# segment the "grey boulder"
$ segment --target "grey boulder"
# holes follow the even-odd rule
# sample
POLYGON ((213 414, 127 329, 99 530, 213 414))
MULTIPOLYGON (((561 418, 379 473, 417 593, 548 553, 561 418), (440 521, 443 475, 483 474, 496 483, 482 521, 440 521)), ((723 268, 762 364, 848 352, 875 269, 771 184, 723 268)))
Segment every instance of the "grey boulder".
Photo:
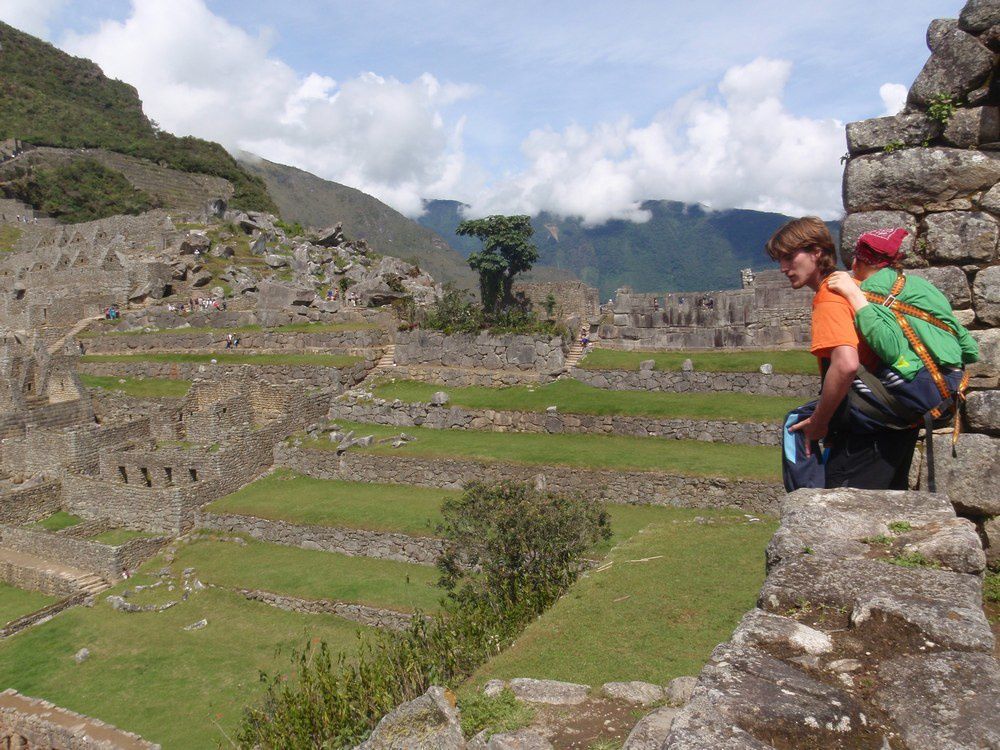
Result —
POLYGON ((986 390, 982 391, 975 391, 968 394, 966 405, 966 413, 970 427, 975 432, 996 435, 1000 434, 1000 390, 986 390))
POLYGON ((381 719, 369 738, 357 750, 464 750, 466 746, 452 694, 443 688, 432 686, 421 696, 399 706, 381 719))
POLYGON ((988 325, 1000 326, 1000 266, 991 266, 978 272, 973 283, 973 305, 976 311, 977 318, 988 325))
POLYGON ((601 690, 604 696, 612 699, 649 706, 664 700, 665 694, 663 686, 639 681, 630 681, 628 682, 610 682, 603 685, 601 690))
POLYGON ((908 103, 914 107, 925 108, 939 95, 961 98, 978 87, 987 77, 993 68, 994 56, 979 40, 959 28, 958 20, 937 20, 932 22, 928 30, 928 44, 932 53, 909 90, 908 103))
POLYGON ((852 264, 855 246, 859 237, 867 232, 879 229, 901 227, 907 230, 909 234, 904 240, 901 248, 908 256, 913 254, 914 241, 917 231, 917 223, 914 215, 901 211, 890 211, 880 210, 852 213, 845 218, 843 222, 840 237, 841 259, 845 267, 849 268, 852 264))
POLYGON ((973 263, 988 262, 995 258, 999 231, 997 221, 985 212, 949 211, 929 215, 925 220, 926 253, 929 259, 953 263, 973 263))
POLYGON ((621 750, 660 750, 680 709, 668 706, 663 706, 644 716, 634 727, 623 746, 621 750))
POLYGON ((970 288, 967 277, 963 270, 956 266, 940 266, 936 267, 907 269, 906 274, 924 278, 938 288, 946 297, 954 310, 969 308, 972 301, 970 288))
POLYGON ((854 154, 883 149, 888 146, 917 146, 930 139, 938 137, 941 133, 942 127, 940 123, 922 112, 905 112, 896 115, 869 119, 848 124, 846 130, 849 151, 854 154))

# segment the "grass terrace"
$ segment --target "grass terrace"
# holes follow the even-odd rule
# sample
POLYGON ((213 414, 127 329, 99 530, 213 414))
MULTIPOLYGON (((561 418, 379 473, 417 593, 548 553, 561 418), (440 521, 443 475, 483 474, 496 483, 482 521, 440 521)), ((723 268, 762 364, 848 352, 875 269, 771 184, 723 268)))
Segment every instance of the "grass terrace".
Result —
POLYGON ((118 528, 99 533, 90 537, 90 541, 98 542, 104 544, 112 546, 118 546, 140 538, 153 538, 160 535, 151 533, 122 528, 118 528))
POLYGON ((78 338, 92 337, 102 335, 128 336, 139 335, 217 334, 262 332, 273 333, 321 333, 361 331, 379 329, 379 324, 363 321, 353 321, 340 323, 321 323, 305 322, 265 328, 256 324, 224 328, 183 326, 175 328, 102 331, 89 330, 78 333, 78 338))
POLYGON ((361 357, 349 355, 316 353, 240 353, 229 351, 214 353, 155 352, 140 354, 88 354, 80 357, 80 363, 131 363, 138 362, 206 364, 215 359, 218 364, 233 365, 278 366, 314 366, 346 368, 362 361, 361 357))
POLYGON ((9 252, 13 251, 22 234, 23 230, 16 226, 9 224, 0 224, 0 252, 9 252))
POLYGON ((56 602, 59 598, 32 591, 23 590, 0 581, 0 628, 10 622, 56 602))
POLYGON ((81 522, 82 518, 64 511, 60 510, 45 518, 31 524, 34 528, 55 532, 73 526, 81 522))
POLYGON ((451 387, 415 381, 401 381, 380 385, 375 390, 376 395, 387 400, 398 399, 408 402, 429 402, 434 392, 443 390, 450 396, 450 404, 473 409, 482 409, 544 412, 547 407, 555 405, 561 413, 634 416, 755 422, 780 422, 785 413, 799 404, 800 398, 749 395, 740 393, 684 393, 629 391, 611 391, 590 386, 575 380, 565 379, 537 387, 519 386, 500 388, 480 387, 451 387))
MULTIPOLYGON (((382 454, 430 458, 461 458, 533 465, 561 465, 592 469, 651 471, 694 476, 711 476, 773 481, 780 480, 780 450, 776 447, 770 447, 585 434, 543 434, 505 433, 465 430, 442 430, 406 426, 405 431, 418 439, 397 449, 385 444, 351 449, 382 454)), ((381 438, 399 435, 399 428, 337 420, 345 430, 355 430, 358 435, 372 435, 381 438)), ((307 449, 334 450, 336 446, 325 440, 306 440, 302 443, 307 449)))
POLYGON ((726 640, 744 613, 753 606, 765 574, 763 552, 777 524, 769 519, 749 524, 744 516, 713 511, 658 508, 649 513, 650 523, 618 545, 598 567, 585 575, 570 591, 526 630, 510 649, 491 660, 469 681, 469 690, 493 678, 533 677, 599 685, 607 681, 642 680, 661 685, 680 675, 696 675, 718 643, 726 640))
POLYGON ((180 380, 149 378, 120 378, 112 376, 99 376, 84 374, 79 374, 80 380, 83 385, 89 388, 99 388, 121 392, 127 395, 142 398, 183 398, 191 387, 191 380, 180 380))
POLYGON ((439 509, 443 498, 459 495, 457 491, 390 484, 377 484, 320 479, 299 475, 286 469, 279 469, 234 493, 208 504, 204 509, 210 513, 245 515, 303 525, 341 527, 433 537, 441 520, 439 509))
POLYGON ((772 363, 775 373, 814 375, 818 374, 815 357, 807 351, 795 350, 727 351, 682 350, 671 351, 630 351, 594 348, 579 363, 579 368, 599 370, 603 369, 638 370, 640 362, 652 359, 655 363, 654 369, 664 371, 681 371, 683 361, 691 359, 695 370, 710 372, 757 372, 763 363, 772 363))

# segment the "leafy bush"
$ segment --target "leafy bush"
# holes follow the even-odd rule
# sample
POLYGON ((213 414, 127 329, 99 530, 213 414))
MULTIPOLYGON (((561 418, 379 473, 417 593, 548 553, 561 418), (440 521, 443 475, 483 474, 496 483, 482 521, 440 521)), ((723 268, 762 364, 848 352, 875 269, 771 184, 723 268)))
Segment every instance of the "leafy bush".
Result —
POLYGON ((933 119, 943 124, 947 124, 955 112, 957 104, 955 97, 942 93, 938 93, 931 97, 928 109, 928 115, 933 119))
POLYGON ((350 662, 342 653, 334 659, 325 643, 308 647, 295 656, 294 679, 260 675, 267 686, 263 702, 246 709, 236 738, 242 747, 351 747, 364 739, 382 716, 402 702, 418 697, 432 684, 456 686, 480 665, 507 647, 524 627, 553 602, 576 579, 583 550, 610 534, 607 515, 600 503, 535 491, 526 485, 504 482, 497 484, 471 483, 460 500, 445 504, 443 530, 450 549, 442 563, 442 583, 449 591, 441 614, 427 619, 417 612, 404 633, 380 632, 363 636, 358 657, 350 662), (461 559, 481 565, 474 574, 460 567, 461 559))
POLYGON ((474 334, 487 330, 496 333, 560 335, 568 339, 573 338, 568 330, 552 321, 542 320, 529 310, 517 306, 507 307, 492 313, 487 313, 471 299, 468 292, 446 284, 443 295, 422 318, 410 322, 425 328, 442 331, 448 334, 467 333, 474 334))

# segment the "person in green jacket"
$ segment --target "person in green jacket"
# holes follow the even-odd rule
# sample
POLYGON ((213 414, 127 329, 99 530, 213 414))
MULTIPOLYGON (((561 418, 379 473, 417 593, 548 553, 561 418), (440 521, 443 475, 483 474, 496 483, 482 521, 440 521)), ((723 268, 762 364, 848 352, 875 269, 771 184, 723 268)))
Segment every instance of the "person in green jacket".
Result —
MULTIPOLYGON (((875 374, 902 403, 921 414, 939 405, 943 399, 931 375, 905 336, 891 308, 869 302, 863 292, 889 295, 896 281, 904 254, 900 247, 908 233, 902 227, 865 233, 857 241, 851 275, 841 271, 832 274, 828 283, 830 290, 844 296, 855 311, 855 324, 858 331, 885 366, 875 374)), ((907 316, 907 320, 935 363, 952 391, 958 390, 965 365, 979 360, 978 344, 956 318, 945 295, 926 279, 907 274, 905 283, 897 298, 899 302, 913 306, 945 323, 952 331, 947 332, 917 317, 907 316)))

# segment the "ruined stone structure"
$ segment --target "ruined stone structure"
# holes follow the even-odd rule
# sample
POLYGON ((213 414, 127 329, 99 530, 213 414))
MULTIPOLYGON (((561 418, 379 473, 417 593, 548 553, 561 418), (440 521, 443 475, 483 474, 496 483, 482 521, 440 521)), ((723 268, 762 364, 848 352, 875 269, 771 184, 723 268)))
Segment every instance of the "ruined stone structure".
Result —
POLYGON ((575 320, 580 324, 589 325, 598 323, 600 316, 600 299, 597 289, 582 282, 567 281, 565 282, 541 282, 537 283, 515 282, 513 289, 515 296, 522 293, 531 304, 534 311, 540 315, 545 315, 547 300, 550 294, 555 302, 553 309, 553 317, 557 320, 575 320))

